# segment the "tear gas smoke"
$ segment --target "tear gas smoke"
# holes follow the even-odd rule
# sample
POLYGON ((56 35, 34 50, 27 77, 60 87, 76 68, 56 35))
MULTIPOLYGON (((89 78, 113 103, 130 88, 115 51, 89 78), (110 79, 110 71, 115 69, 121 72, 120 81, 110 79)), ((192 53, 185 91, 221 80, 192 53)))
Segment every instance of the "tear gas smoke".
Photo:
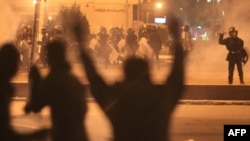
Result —
MULTIPOLYGON (((188 57, 187 74, 193 76, 198 75, 202 75, 213 76, 212 74, 220 73, 221 74, 225 77, 225 82, 227 79, 227 75, 228 63, 226 60, 226 56, 228 52, 227 53, 226 47, 218 44, 218 38, 214 38, 207 41, 195 42, 194 45, 194 50, 190 53, 188 57)), ((244 46, 248 48, 249 51, 250 45, 250 38, 249 26, 250 20, 249 11, 250 13, 249 4, 249 0, 232 0, 224 3, 225 4, 223 8, 221 8, 225 11, 224 22, 224 23, 221 28, 218 32, 222 32, 224 28, 225 29, 227 33, 228 31, 231 26, 235 26, 238 31, 238 36, 242 39, 244 40, 244 46)), ((246 64, 243 69, 244 69, 244 77, 248 75, 246 70, 249 70, 250 65, 246 64)), ((236 68, 235 69, 235 78, 236 80, 238 75, 236 68)), ((226 33, 225 37, 229 35, 227 34, 226 33)), ((217 79, 215 78, 209 78, 212 79, 217 79)))
POLYGON ((7 1, 3 0, 0 0, 1 9, 0 24, 1 22, 0 31, 0 43, 1 45, 6 42, 14 40, 16 36, 16 32, 18 27, 18 23, 19 19, 16 13, 14 12, 13 11, 7 1))

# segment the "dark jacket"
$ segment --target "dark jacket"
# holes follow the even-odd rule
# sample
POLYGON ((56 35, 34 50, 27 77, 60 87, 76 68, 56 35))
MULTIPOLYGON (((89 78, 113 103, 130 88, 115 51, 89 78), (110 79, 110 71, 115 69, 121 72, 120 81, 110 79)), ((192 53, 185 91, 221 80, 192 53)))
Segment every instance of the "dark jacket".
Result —
MULTIPOLYGON (((183 92, 184 84, 183 55, 180 50, 177 50, 175 55, 176 55, 172 70, 169 76, 166 80, 164 84, 155 85, 151 83, 151 81, 143 79, 130 80, 126 80, 122 82, 112 85, 108 85, 101 76, 97 72, 92 61, 88 55, 84 51, 82 54, 82 60, 85 66, 86 73, 89 81, 91 85, 91 92, 96 100, 100 106, 105 112, 110 120, 113 128, 114 134, 114 141, 168 141, 168 131, 170 115, 171 115, 178 100, 183 92)), ((177 48, 182 48, 180 44, 177 48)))
POLYGON ((84 126, 83 122, 87 111, 85 99, 85 88, 79 81, 76 77, 72 75, 70 70, 68 66, 58 66, 60 67, 52 68, 47 77, 39 81, 39 77, 36 69, 32 68, 31 72, 34 75, 31 77, 32 87, 30 102, 27 109, 34 112, 40 112, 45 106, 49 106, 51 110, 52 122, 52 131, 53 141, 87 141, 87 135, 84 126))
POLYGON ((237 37, 235 38, 229 37, 224 39, 223 36, 223 34, 220 34, 219 39, 219 44, 224 45, 225 45, 228 51, 227 59, 228 61, 238 59, 236 60, 241 61, 242 56, 244 52, 244 44, 243 40, 237 37))

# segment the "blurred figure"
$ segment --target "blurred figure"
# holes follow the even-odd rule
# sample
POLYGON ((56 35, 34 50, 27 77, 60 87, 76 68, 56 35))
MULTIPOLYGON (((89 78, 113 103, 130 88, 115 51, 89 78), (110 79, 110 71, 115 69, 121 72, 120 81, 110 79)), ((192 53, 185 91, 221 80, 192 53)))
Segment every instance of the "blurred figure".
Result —
POLYGON ((188 25, 184 25, 183 28, 181 35, 181 38, 183 49, 185 52, 188 52, 192 50, 192 40, 191 36, 190 27, 188 25))
POLYGON ((53 141, 87 141, 87 135, 86 130, 84 126, 84 121, 87 110, 85 99, 86 89, 79 81, 71 72, 71 68, 69 64, 66 60, 66 55, 65 51, 66 47, 66 43, 60 40, 55 40, 47 45, 48 49, 47 56, 48 54, 48 63, 50 71, 46 78, 42 78, 38 70, 35 66, 31 68, 30 75, 31 91, 30 100, 27 104, 25 108, 25 113, 33 112, 37 113, 41 111, 45 106, 49 106, 51 110, 52 126, 52 137, 53 141))
POLYGON ((139 47, 136 53, 136 56, 138 56, 142 58, 147 59, 152 61, 153 59, 153 51, 148 42, 148 33, 145 29, 143 32, 142 30, 142 35, 140 39, 138 45, 139 43, 139 47))
POLYGON ((11 101, 15 94, 15 90, 11 83, 11 79, 16 75, 20 61, 20 55, 18 51, 13 43, 5 43, 0 49, 0 140, 3 141, 31 141, 34 139, 45 139, 47 134, 48 134, 48 130, 44 129, 31 133, 23 134, 19 134, 15 132, 14 131, 11 126, 10 107, 11 101))
POLYGON ((27 25, 27 40, 26 40, 29 45, 31 46, 32 45, 33 33, 32 27, 29 25, 27 25))
MULTIPOLYGON (((237 66, 238 73, 240 81, 240 84, 244 84, 243 72, 242 63, 244 57, 245 59, 245 54, 243 57, 244 52, 246 52, 244 49, 244 41, 240 38, 238 36, 238 32, 235 27, 230 27, 229 30, 229 37, 225 38, 224 39, 224 34, 226 34, 227 33, 223 31, 219 36, 219 44, 224 45, 225 45, 228 51, 228 54, 226 59, 228 62, 228 82, 229 84, 233 84, 233 76, 235 65, 237 66)), ((247 57, 249 56, 247 55, 246 55, 247 57)))
POLYGON ((48 67, 47 66, 47 44, 49 40, 47 29, 44 27, 42 27, 41 31, 42 37, 41 41, 39 43, 41 47, 40 50, 40 56, 39 61, 41 61, 43 69, 44 68, 48 67))
POLYGON ((26 36, 24 33, 21 33, 17 38, 16 45, 21 56, 21 62, 22 68, 21 66, 22 71, 29 71, 30 67, 30 59, 31 51, 31 47, 27 41, 26 36))
POLYGON ((33 33, 32 29, 30 25, 22 24, 21 27, 20 31, 19 35, 20 33, 20 39, 21 37, 23 41, 24 39, 28 44, 30 47, 32 43, 32 39, 33 33))
POLYGON ((20 136, 15 133, 12 128, 10 124, 10 119, 11 121, 10 114, 10 108, 9 110, 11 100, 15 93, 15 90, 10 81, 12 77, 16 75, 18 68, 20 62, 19 53, 15 47, 14 44, 8 43, 3 45, 0 49, 0 140, 3 141, 16 141, 20 140, 20 136))
POLYGON ((159 34, 157 30, 156 26, 152 26, 149 32, 148 38, 148 42, 153 51, 154 60, 155 59, 158 63, 159 59, 159 53, 161 49, 162 45, 162 42, 159 34))
POLYGON ((97 35, 96 38, 97 36, 97 44, 95 48, 97 54, 98 60, 102 63, 104 63, 104 67, 107 68, 107 67, 110 63, 109 58, 109 56, 112 51, 112 49, 109 44, 111 43, 109 43, 110 39, 110 36, 109 36, 105 27, 100 27, 100 31, 97 35))
POLYGON ((125 40, 125 47, 127 55, 127 57, 135 56, 136 52, 138 48, 137 36, 135 35, 134 30, 135 29, 130 28, 127 30, 127 34, 125 40))
MULTIPOLYGON (((114 85, 107 84, 98 72, 87 52, 83 50, 81 57, 89 82, 90 82, 91 92, 100 106, 107 115, 112 125, 114 133, 114 141, 168 141, 168 131, 171 115, 179 99, 182 95, 184 90, 184 58, 181 44, 179 43, 180 37, 177 29, 179 26, 177 19, 169 19, 171 33, 174 39, 175 55, 171 71, 164 84, 159 85, 155 85, 150 81, 149 65, 147 61, 141 58, 131 57, 126 60, 124 67, 125 78, 123 81, 113 84, 114 85)), ((77 28, 82 28, 78 26, 75 30, 77 39, 81 44, 81 34, 77 28)))
POLYGON ((63 30, 64 30, 62 26, 61 25, 58 25, 54 26, 52 38, 51 36, 50 41, 59 40, 64 40, 63 34, 63 30))
POLYGON ((122 38, 122 29, 121 29, 118 27, 113 27, 110 29, 110 33, 111 37, 110 35, 111 44, 115 50, 116 49, 118 52, 118 43, 122 38))

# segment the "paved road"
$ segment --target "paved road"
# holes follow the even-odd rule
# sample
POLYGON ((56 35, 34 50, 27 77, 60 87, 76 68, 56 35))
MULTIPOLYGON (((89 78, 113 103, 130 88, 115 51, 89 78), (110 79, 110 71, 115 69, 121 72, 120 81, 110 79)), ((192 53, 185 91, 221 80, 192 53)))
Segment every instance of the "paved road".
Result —
MULTIPOLYGON (((249 96, 250 86, 250 74, 248 70, 250 69, 250 65, 246 64, 244 67, 245 74, 244 75, 245 81, 245 85, 240 85, 239 79, 236 71, 235 70, 234 83, 232 88, 227 82, 227 62, 223 58, 227 53, 224 48, 216 47, 200 47, 190 53, 187 58, 186 69, 186 76, 185 83, 187 87, 183 98, 187 99, 212 100, 250 100, 250 94, 249 96), (216 49, 216 52, 213 51, 216 49)), ((154 84, 163 83, 166 77, 169 73, 171 65, 172 56, 164 54, 161 57, 161 62, 160 66, 152 65, 151 72, 151 77, 154 84)), ((122 79, 123 79, 122 65, 113 65, 108 67, 107 69, 97 64, 98 72, 104 77, 107 82, 111 84, 122 79)), ((26 97, 28 93, 27 76, 27 72, 19 72, 16 77, 12 80, 18 90, 17 97, 26 97)), ((79 79, 82 83, 88 85, 85 73, 82 69, 82 65, 78 63, 72 63, 72 71, 79 79)), ((40 70, 44 76, 48 73, 48 69, 41 68, 40 70)))
MULTIPOLYGON (((250 118, 249 105, 226 105, 200 104, 196 105, 190 104, 179 104, 173 114, 173 117, 171 123, 171 129, 170 133, 172 141, 223 141, 223 124, 250 124, 250 118)), ((25 101, 13 101, 11 109, 12 113, 12 124, 18 132, 30 131, 38 129, 42 127, 50 127, 49 109, 44 109, 40 115, 24 115, 22 109, 25 101)), ((85 122, 91 141, 107 141, 112 138, 112 132, 111 127, 107 119, 96 103, 93 101, 88 101, 88 109, 87 117, 85 122)))
MULTIPOLYGON (((190 52, 186 58, 186 84, 189 85, 228 85, 227 80, 227 68, 228 68, 226 59, 227 52, 225 48, 218 45, 212 45, 208 44, 207 46, 201 45, 203 46, 196 45, 196 48, 191 52, 190 52)), ((157 83, 161 83, 164 79, 166 74, 168 74, 171 67, 171 63, 173 58, 172 56, 168 54, 167 48, 164 48, 161 53, 160 58, 160 67, 153 65, 151 70, 153 82, 157 83)), ((118 66, 114 65, 106 69, 98 65, 99 72, 104 76, 107 81, 111 83, 118 79, 122 79, 123 75, 121 70, 122 70, 121 64, 118 66)), ((83 67, 79 64, 75 63, 72 66, 73 70, 72 70, 75 75, 79 77, 79 78, 83 83, 87 83, 84 72, 79 68, 83 67)), ((250 67, 249 61, 243 68, 244 72, 245 84, 250 86, 250 75, 249 71, 250 67)), ((13 82, 27 82, 27 73, 20 72, 13 80, 13 82)), ((234 80, 234 85, 240 85, 237 70, 235 67, 234 80)), ((45 76, 48 70, 46 69, 40 69, 45 76)))

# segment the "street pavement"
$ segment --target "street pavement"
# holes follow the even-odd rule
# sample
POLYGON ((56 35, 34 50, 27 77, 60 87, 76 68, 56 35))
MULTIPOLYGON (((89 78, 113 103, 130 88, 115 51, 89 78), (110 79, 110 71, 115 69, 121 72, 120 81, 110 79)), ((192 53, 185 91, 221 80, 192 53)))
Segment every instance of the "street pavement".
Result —
MULTIPOLYGON (((223 141, 223 126, 226 124, 239 124, 250 125, 250 118, 249 105, 217 104, 218 105, 210 104, 197 104, 179 103, 176 108, 172 116, 170 127, 170 133, 171 141, 223 141)), ((25 104, 25 100, 14 100, 11 105, 12 125, 16 131, 21 133, 34 131, 44 127, 49 128, 51 127, 49 108, 47 107, 39 114, 24 115, 23 108, 25 104)), ((90 141, 110 141, 112 138, 112 129, 110 123, 104 113, 100 109, 100 107, 95 103, 97 102, 89 100, 88 103, 88 111, 84 122, 90 138, 90 141)))
MULTIPOLYGON (((186 75, 185 83, 188 89, 184 97, 180 100, 171 122, 171 137, 172 141, 219 141, 223 140, 223 124, 250 124, 250 112, 248 112, 250 104, 249 89, 250 79, 250 75, 248 72, 250 65, 248 64, 244 65, 245 77, 245 85, 240 85, 236 74, 234 84, 232 85, 227 85, 227 62, 220 56, 224 56, 225 49, 218 49, 216 54, 206 47, 195 51, 188 56, 193 56, 187 58, 186 75), (213 56, 209 55, 204 55, 203 52, 208 54, 213 53, 213 56)), ((25 115, 23 111, 23 107, 26 101, 26 97, 14 97, 11 107, 12 123, 15 130, 19 132, 30 132, 45 127, 51 127, 49 108, 45 108, 40 114, 25 115)), ((95 102, 93 98, 89 96, 88 100, 88 111, 85 123, 88 130, 91 141, 109 141, 112 137, 112 132, 110 124, 106 117, 95 102)), ((153 65, 151 71, 153 83, 158 84, 163 83, 171 68, 172 55, 164 55, 161 56, 161 62, 160 66, 153 65)), ((122 66, 120 65, 113 65, 106 69, 101 66, 97 66, 99 72, 104 78, 106 82, 110 84, 123 79, 122 66)), ((76 75, 83 84, 88 85, 85 73, 82 70, 82 65, 78 63, 73 63, 72 68, 72 73, 76 75)), ((29 73, 20 71, 12 80, 13 84, 24 86, 27 94, 27 85, 21 85, 28 83, 27 74, 29 73)), ((40 68, 41 75, 46 76, 49 70, 48 69, 40 68)))
MULTIPOLYGON (((248 64, 244 67, 245 73, 244 77, 245 79, 245 85, 241 85, 236 74, 233 86, 227 83, 227 71, 222 71, 222 66, 218 64, 218 67, 209 67, 207 63, 207 69, 205 66, 201 67, 202 65, 198 65, 200 68, 197 67, 195 62, 191 59, 190 60, 187 64, 186 70, 185 81, 186 89, 182 98, 186 100, 243 100, 250 100, 250 94, 249 96, 250 86, 249 88, 250 80, 250 73, 246 70, 248 70, 250 65, 248 64)), ((167 78, 171 68, 171 64, 172 56, 166 55, 161 57, 161 61, 160 65, 152 65, 151 70, 151 76, 153 84, 160 84, 165 82, 163 81, 167 78)), ((96 65, 98 69, 98 72, 102 75, 104 79, 108 84, 112 84, 123 79, 122 64, 118 65, 110 65, 107 69, 100 65, 96 65)), ((28 96, 28 72, 19 72, 13 79, 12 81, 17 90, 16 98, 24 98, 28 96)), ((84 71, 83 66, 79 63, 72 63, 72 72, 82 83, 84 85, 88 86, 89 84, 84 71)), ((44 68, 39 69, 43 76, 46 76, 49 70, 44 68)), ((227 68, 225 61, 224 63, 223 69, 227 68)), ((234 73, 237 74, 237 72, 234 73)))
MULTIPOLYGON (((196 45, 197 47, 187 55, 186 60, 185 72, 186 76, 185 84, 188 85, 228 85, 227 77, 228 73, 227 70, 228 66, 228 62, 225 60, 227 53, 226 49, 218 45, 214 45, 200 46, 196 45)), ((160 55, 160 65, 154 65, 156 64, 151 65, 151 71, 153 83, 161 83, 165 80, 165 76, 170 72, 173 56, 169 53, 169 49, 166 47, 161 50, 160 55)), ((107 69, 100 65, 96 65, 100 74, 104 77, 107 82, 112 83, 117 80, 121 80, 123 76, 122 69, 122 64, 118 65, 110 65, 107 69)), ((78 59, 72 59, 68 57, 72 65, 72 72, 84 83, 88 83, 85 76, 84 71, 82 71, 82 65, 79 63, 72 62, 78 59)), ((28 83, 27 77, 27 73, 20 71, 13 80, 14 83, 28 83)), ((250 85, 250 76, 249 69, 250 71, 250 66, 249 62, 243 66, 245 85, 250 85)), ((238 85, 240 84, 238 76, 237 68, 235 68, 234 77, 234 85, 238 85)), ((40 70, 45 76, 49 70, 42 68, 40 70)))

